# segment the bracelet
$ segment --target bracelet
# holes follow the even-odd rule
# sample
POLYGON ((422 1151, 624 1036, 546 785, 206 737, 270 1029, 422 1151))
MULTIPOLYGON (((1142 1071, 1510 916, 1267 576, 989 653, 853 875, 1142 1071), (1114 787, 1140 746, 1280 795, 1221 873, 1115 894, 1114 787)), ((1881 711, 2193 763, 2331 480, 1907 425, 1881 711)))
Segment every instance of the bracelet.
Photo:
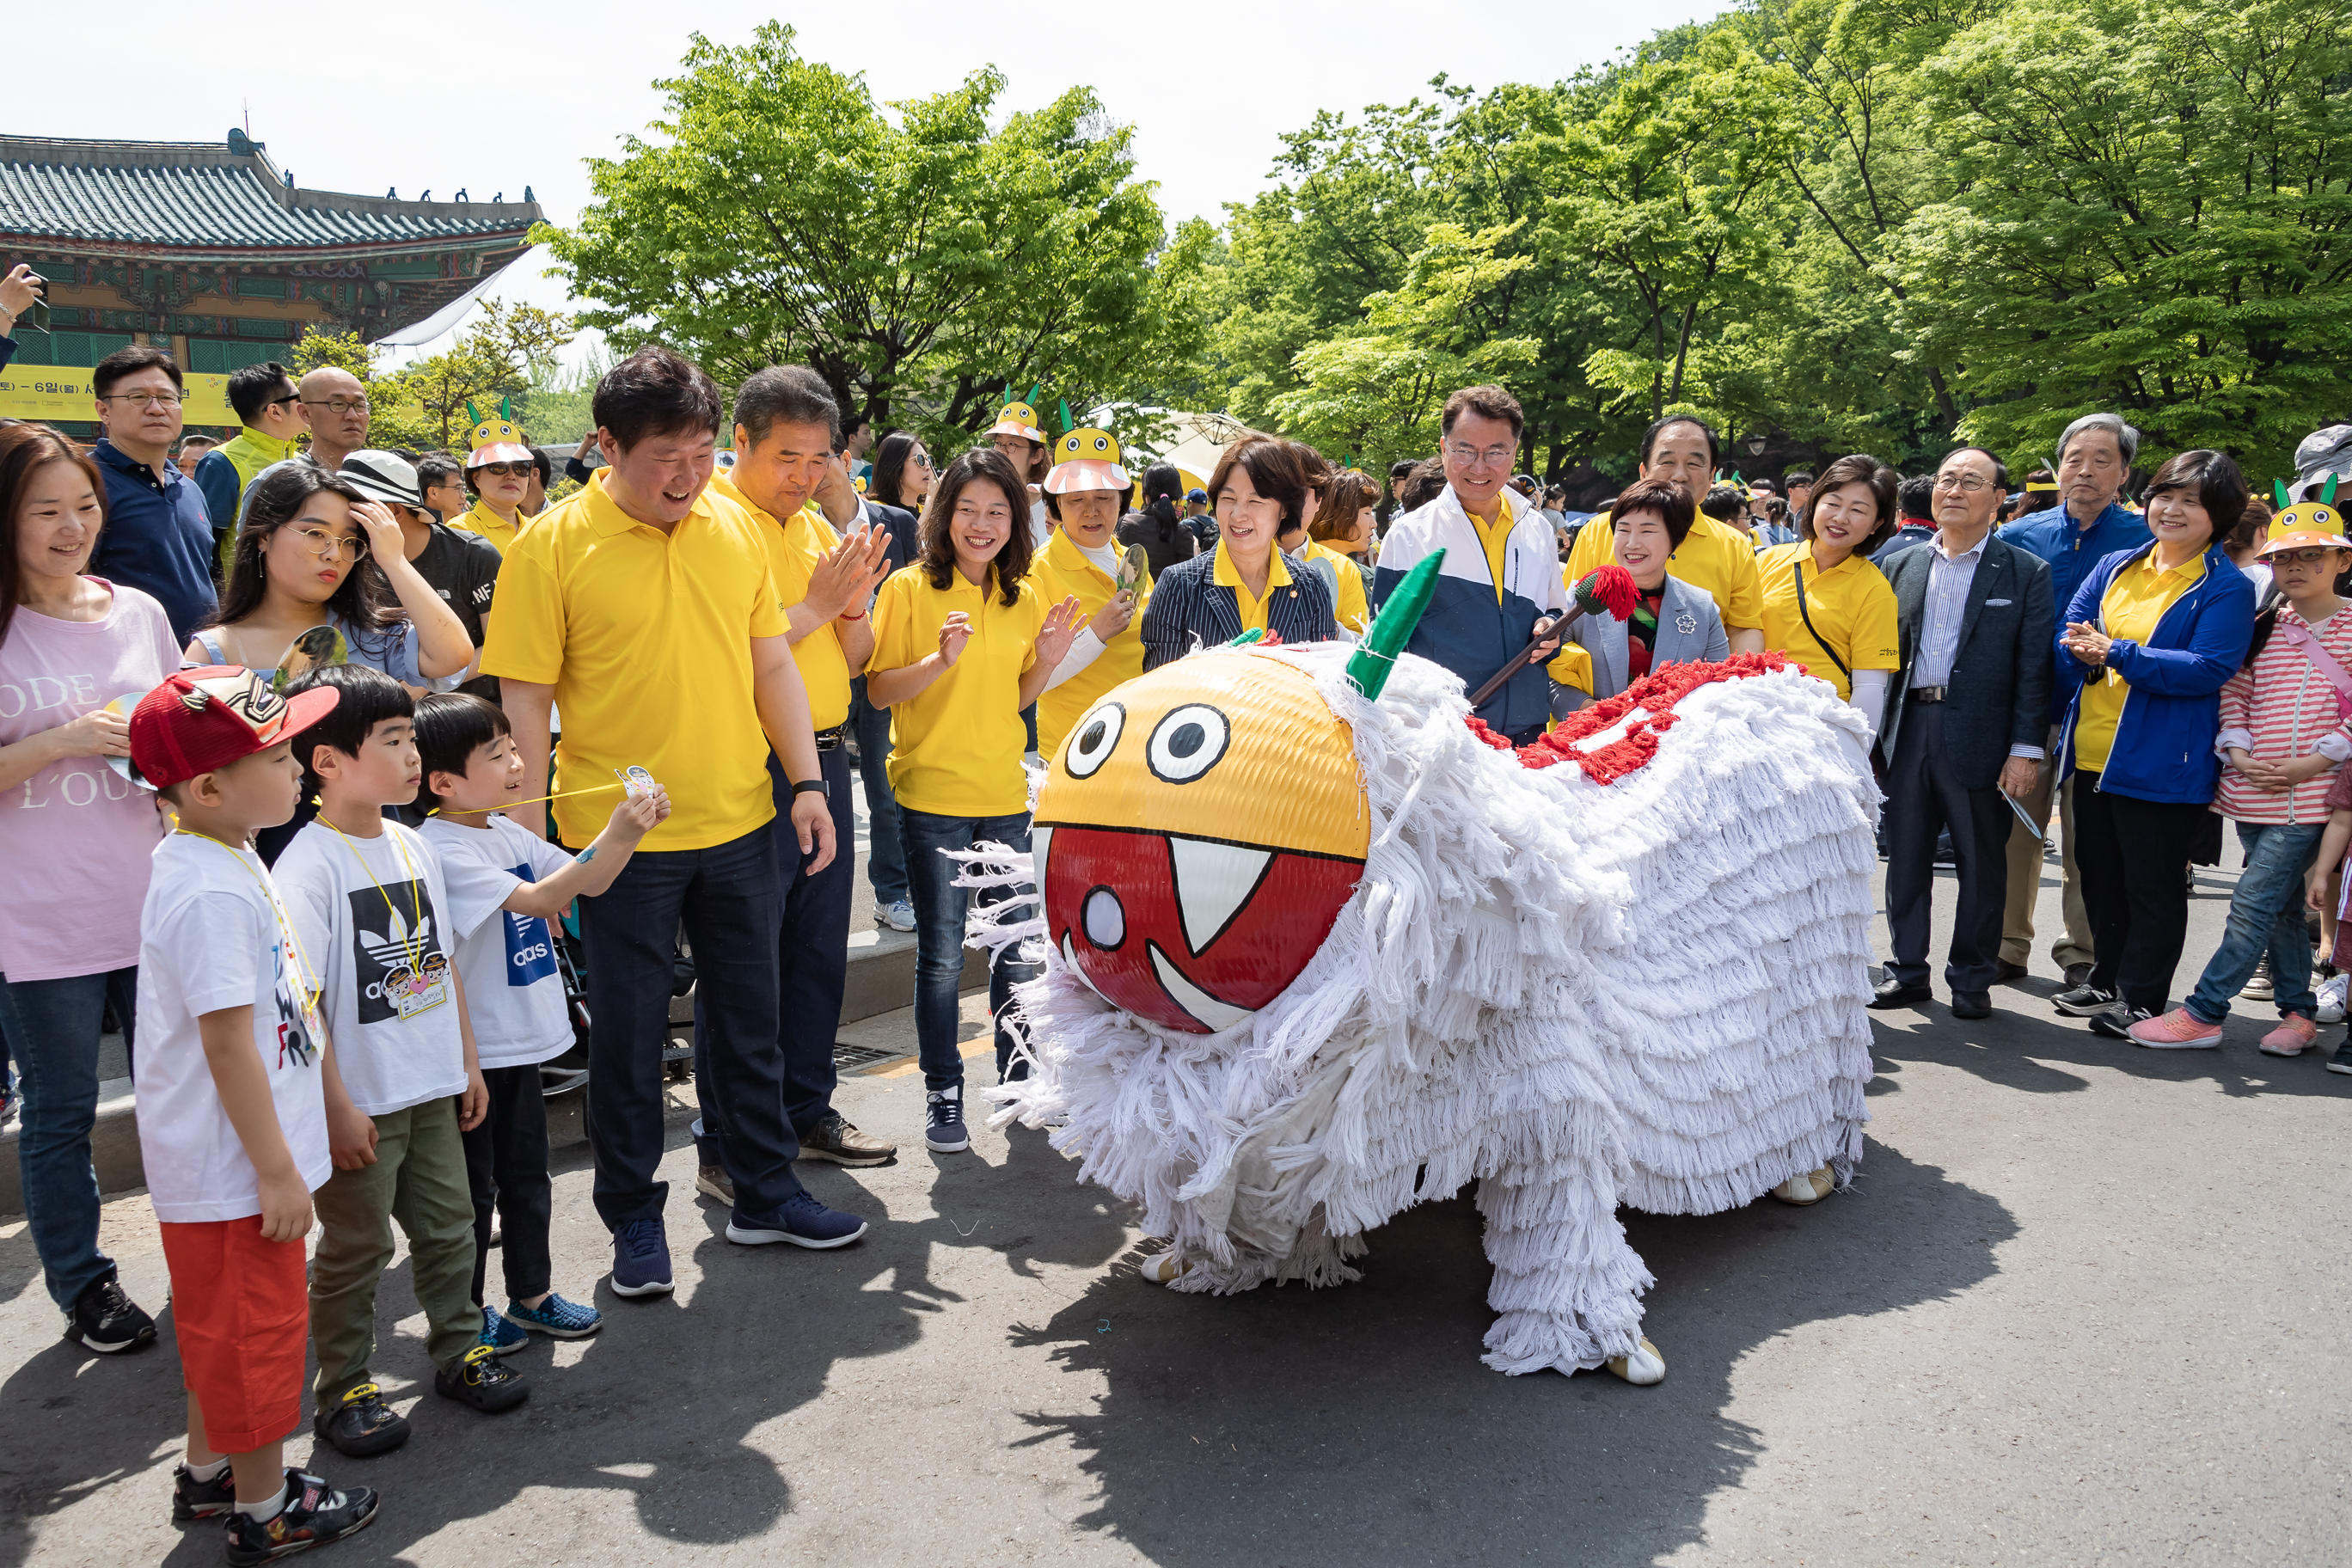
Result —
POLYGON ((822 779, 795 781, 792 785, 792 795, 796 797, 804 793, 814 793, 824 795, 829 799, 829 783, 822 779))
POLYGON ((855 616, 845 613, 835 618, 837 619, 855 622, 866 618, 867 612, 860 611, 855 616))

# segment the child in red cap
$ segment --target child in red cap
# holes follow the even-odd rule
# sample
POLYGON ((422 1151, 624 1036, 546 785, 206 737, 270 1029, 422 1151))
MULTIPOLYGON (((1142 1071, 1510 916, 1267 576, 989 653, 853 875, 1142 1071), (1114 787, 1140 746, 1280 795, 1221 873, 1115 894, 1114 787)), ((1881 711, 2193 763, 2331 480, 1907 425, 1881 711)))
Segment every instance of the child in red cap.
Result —
POLYGON ((133 773, 173 807, 179 826, 157 848, 142 915, 134 1088, 142 1150, 173 1285, 173 1312, 188 1396, 188 1458, 175 1471, 174 1520, 226 1515, 226 1559, 247 1565, 347 1535, 372 1521, 379 1501, 371 1489, 335 1489, 316 1476, 283 1468, 282 1437, 299 1421, 308 1315, 304 1243, 312 1223, 311 1194, 331 1173, 324 1085, 336 1069, 315 1013, 317 970, 299 953, 280 895, 248 842, 253 832, 291 817, 300 772, 290 755, 292 736, 336 705, 332 689, 285 699, 246 668, 223 665, 180 671, 149 692, 133 710, 128 732, 133 773))

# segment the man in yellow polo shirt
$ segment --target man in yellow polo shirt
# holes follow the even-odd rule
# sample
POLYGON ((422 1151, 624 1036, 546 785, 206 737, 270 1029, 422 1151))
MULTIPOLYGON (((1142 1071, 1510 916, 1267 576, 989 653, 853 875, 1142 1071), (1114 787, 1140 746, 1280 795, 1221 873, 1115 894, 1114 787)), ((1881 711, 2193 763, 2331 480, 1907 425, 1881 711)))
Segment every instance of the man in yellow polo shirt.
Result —
MULTIPOLYGON (((888 533, 854 526, 845 541, 826 520, 814 498, 830 468, 839 411, 824 382, 805 369, 772 367, 754 374, 739 390, 734 407, 734 468, 713 478, 709 492, 742 506, 758 526, 798 669, 806 689, 836 844, 854 844, 855 827, 845 735, 852 675, 862 672, 874 642, 866 605, 887 567, 888 533)), ((878 1165, 895 1154, 894 1146, 855 1127, 834 1109, 834 1044, 844 1000, 855 859, 845 852, 813 870, 813 856, 778 856, 782 903, 778 954, 780 1007, 778 1038, 785 1071, 784 1106, 802 1153, 853 1166, 878 1165)), ((697 1131, 699 1191, 732 1202, 718 1127, 723 1119, 707 1101, 697 1131)), ((790 810, 789 782, 772 754, 768 763, 779 812, 790 810)))
MULTIPOLYGON (((1710 594, 1721 616, 1733 654, 1764 651, 1763 603, 1752 542, 1748 535, 1700 512, 1685 542, 1669 559, 1668 574, 1710 594)), ((1675 415, 1655 421, 1643 435, 1639 477, 1679 482, 1692 496, 1695 507, 1706 494, 1720 459, 1718 438, 1709 426, 1694 416, 1675 415)), ((1570 587, 1613 557, 1610 514, 1604 512, 1589 521, 1578 534, 1563 574, 1570 587)))
POLYGON ((594 1203, 615 1239, 612 1287, 621 1296, 667 1294, 673 1284, 656 1168, 664 1152, 663 1066, 675 939, 682 921, 698 965, 698 1076, 724 1114, 724 1155, 736 1199, 726 1235, 736 1243, 839 1247, 864 1235, 865 1222, 824 1207, 797 1182, 778 1024, 779 850, 813 854, 811 871, 822 870, 839 848, 802 684, 758 522, 731 500, 708 493, 722 400, 708 374, 672 351, 647 347, 620 363, 599 382, 591 406, 607 464, 580 493, 543 513, 507 551, 483 667, 501 679, 501 696, 533 795, 546 793, 551 704, 565 715, 558 758, 568 795, 554 802, 557 828, 569 843, 590 843, 629 769, 641 768, 665 785, 676 806, 604 895, 579 901, 591 1018, 589 1115, 594 1130, 594 1203), (782 845, 765 762, 772 747, 793 783, 782 845))

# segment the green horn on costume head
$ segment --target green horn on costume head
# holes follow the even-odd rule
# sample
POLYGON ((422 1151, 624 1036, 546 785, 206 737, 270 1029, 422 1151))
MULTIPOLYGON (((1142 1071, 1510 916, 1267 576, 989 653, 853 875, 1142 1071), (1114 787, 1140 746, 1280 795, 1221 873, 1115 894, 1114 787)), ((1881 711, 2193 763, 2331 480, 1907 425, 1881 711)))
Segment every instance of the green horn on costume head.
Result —
POLYGON ((1027 395, 1024 401, 1033 405, 1042 388, 1042 383, 1034 384, 1027 395))
POLYGON ((1265 634, 1264 628, 1252 627, 1223 646, 1228 647, 1238 647, 1250 646, 1261 640, 1265 634))
POLYGON ((1059 411, 1063 433, 1066 434, 1075 427, 1066 399, 1063 398, 1059 402, 1059 411))
POLYGON ((1346 674, 1367 700, 1377 700, 1392 668, 1395 656, 1403 649, 1431 601, 1445 552, 1441 548, 1423 559, 1407 574, 1389 598, 1356 651, 1348 660, 1346 674))
MULTIPOLYGON (((471 424, 478 425, 482 422, 482 416, 470 399, 466 401, 466 407, 468 419, 471 424)), ((2284 495, 2283 487, 2280 494, 2284 495)))
POLYGON ((500 417, 508 422, 511 422, 513 418, 510 398, 502 395, 499 408, 500 417))
POLYGON ((2277 509, 2283 510, 2290 507, 2293 503, 2286 488, 2282 480, 2273 479, 2274 497, 2277 509))
POLYGON ((2326 505, 2333 504, 2337 484, 2337 476, 2331 472, 2326 480, 2320 500, 2322 504, 2326 505))

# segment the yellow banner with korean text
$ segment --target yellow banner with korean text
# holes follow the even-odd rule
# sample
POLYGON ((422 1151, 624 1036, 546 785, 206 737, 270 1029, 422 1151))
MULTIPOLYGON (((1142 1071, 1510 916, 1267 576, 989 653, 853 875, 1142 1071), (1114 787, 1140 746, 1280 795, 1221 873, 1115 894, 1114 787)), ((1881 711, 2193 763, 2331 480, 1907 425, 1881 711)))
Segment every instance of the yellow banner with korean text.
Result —
MULTIPOLYGON (((0 417, 47 422, 61 420, 94 421, 99 417, 89 367, 14 364, 0 372, 0 417)), ((239 424, 227 400, 227 374, 185 374, 184 382, 184 423, 190 426, 236 426, 239 424)))

